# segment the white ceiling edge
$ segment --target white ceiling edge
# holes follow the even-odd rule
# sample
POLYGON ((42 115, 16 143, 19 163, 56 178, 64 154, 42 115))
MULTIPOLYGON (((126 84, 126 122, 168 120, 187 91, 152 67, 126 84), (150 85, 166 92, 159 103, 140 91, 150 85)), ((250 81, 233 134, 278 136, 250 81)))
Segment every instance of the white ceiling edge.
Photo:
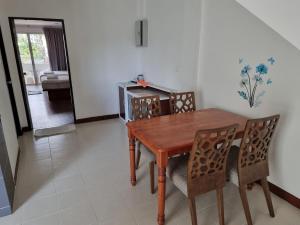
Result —
POLYGON ((14 21, 16 26, 27 26, 34 27, 62 27, 62 23, 58 21, 52 21, 36 20, 27 20, 17 19, 15 20, 14 21))
POLYGON ((300 50, 300 31, 299 26, 300 16, 299 12, 300 4, 300 0, 287 0, 281 1, 283 0, 236 0, 237 2, 250 12, 261 20, 284 38, 298 49, 300 50))

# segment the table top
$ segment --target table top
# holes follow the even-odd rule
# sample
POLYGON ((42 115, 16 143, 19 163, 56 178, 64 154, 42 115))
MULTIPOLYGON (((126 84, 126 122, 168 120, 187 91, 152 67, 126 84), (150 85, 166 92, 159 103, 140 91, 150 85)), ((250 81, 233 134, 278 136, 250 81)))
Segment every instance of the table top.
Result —
POLYGON ((127 91, 127 93, 133 96, 134 97, 138 97, 153 96, 158 95, 160 98, 160 100, 168 100, 169 98, 169 96, 168 95, 155 90, 151 90, 143 88, 144 89, 135 89, 127 91))
MULTIPOLYGON (((165 91, 165 92, 174 93, 179 92, 176 90, 164 87, 154 84, 150 82, 148 86, 148 87, 155 88, 155 89, 165 91)), ((136 83, 129 81, 131 82, 119 82, 118 85, 124 88, 137 87, 139 87, 143 88, 142 86, 136 83)))
POLYGON ((213 129, 223 127, 234 124, 238 124, 239 126, 237 131, 236 140, 242 137, 248 118, 237 114, 218 109, 206 109, 202 110, 174 115, 168 115, 146 120, 132 121, 127 123, 129 133, 139 140, 148 148, 155 153, 163 152, 167 151, 169 156, 183 152, 184 150, 189 151, 192 147, 196 131, 206 129, 213 129))

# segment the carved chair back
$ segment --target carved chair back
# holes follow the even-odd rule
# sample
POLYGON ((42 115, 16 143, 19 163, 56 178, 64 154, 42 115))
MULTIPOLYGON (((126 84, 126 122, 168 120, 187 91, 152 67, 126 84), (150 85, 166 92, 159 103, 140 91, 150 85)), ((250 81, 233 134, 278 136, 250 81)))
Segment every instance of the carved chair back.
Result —
POLYGON ((234 123, 234 125, 216 129, 205 130, 201 130, 196 133, 193 146, 189 156, 188 165, 188 192, 189 196, 193 196, 210 191, 215 189, 224 187, 226 180, 226 167, 228 155, 233 141, 235 138, 238 125, 234 123))
POLYGON ((133 98, 131 100, 132 108, 132 112, 133 120, 151 119, 151 118, 162 115, 161 114, 161 109, 160 100, 159 96, 147 96, 143 97, 133 98))
POLYGON ((272 138, 280 117, 279 115, 258 119, 248 120, 243 137, 240 148, 238 160, 238 167, 239 181, 241 185, 251 183, 266 177, 269 175, 268 160, 268 153, 270 145, 272 138))
POLYGON ((183 92, 181 93, 171 93, 170 96, 170 110, 171 114, 183 113, 187 112, 196 111, 195 98, 194 92, 183 92))

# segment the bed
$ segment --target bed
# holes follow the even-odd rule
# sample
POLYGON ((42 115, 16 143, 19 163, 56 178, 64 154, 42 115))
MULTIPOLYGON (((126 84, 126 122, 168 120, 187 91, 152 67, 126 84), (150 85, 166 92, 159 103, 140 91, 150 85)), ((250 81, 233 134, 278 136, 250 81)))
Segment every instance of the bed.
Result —
POLYGON ((40 77, 41 84, 43 91, 47 91, 48 93, 49 100, 52 101, 64 99, 70 99, 70 83, 68 71, 54 71, 50 72, 47 72, 43 73, 40 77))

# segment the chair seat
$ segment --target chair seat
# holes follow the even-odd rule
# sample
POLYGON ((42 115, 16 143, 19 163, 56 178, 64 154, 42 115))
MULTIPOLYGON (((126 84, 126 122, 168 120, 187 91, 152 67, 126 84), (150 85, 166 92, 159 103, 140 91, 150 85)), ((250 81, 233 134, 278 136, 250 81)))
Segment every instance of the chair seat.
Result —
POLYGON ((138 149, 142 152, 141 153, 146 160, 150 162, 153 161, 157 160, 156 159, 155 155, 146 147, 140 142, 138 140, 136 143, 136 147, 137 151, 138 149))
MULTIPOLYGON (((166 174, 169 179, 173 182, 175 186, 183 192, 186 196, 188 195, 187 188, 187 174, 188 156, 181 156, 177 157, 171 158, 169 160, 167 169, 166 174)), ((239 151, 239 147, 237 146, 232 146, 228 157, 227 173, 229 176, 232 171, 238 172, 237 171, 237 166, 239 151)))
POLYGON ((170 158, 168 164, 167 170, 166 172, 166 176, 173 182, 175 186, 187 196, 188 196, 187 185, 187 170, 188 160, 188 156, 177 156, 179 157, 170 158))

